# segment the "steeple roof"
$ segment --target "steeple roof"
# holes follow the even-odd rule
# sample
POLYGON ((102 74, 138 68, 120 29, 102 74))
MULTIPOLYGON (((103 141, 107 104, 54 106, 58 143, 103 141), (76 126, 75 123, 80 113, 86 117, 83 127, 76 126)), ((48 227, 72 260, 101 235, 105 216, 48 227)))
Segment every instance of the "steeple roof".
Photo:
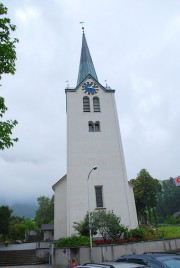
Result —
POLYGON ((89 74, 94 78, 97 80, 98 80, 94 66, 89 50, 86 39, 84 31, 84 28, 81 29, 83 29, 82 42, 81 55, 79 69, 77 84, 77 87, 88 75, 89 74))

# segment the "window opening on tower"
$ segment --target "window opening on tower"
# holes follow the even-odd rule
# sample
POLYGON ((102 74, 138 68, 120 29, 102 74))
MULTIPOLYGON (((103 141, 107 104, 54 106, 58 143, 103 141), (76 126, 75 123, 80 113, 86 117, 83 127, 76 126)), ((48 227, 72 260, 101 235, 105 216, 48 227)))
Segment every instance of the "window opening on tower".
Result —
POLYGON ((93 100, 93 106, 94 112, 100 112, 100 105, 99 98, 98 97, 94 97, 93 100))
POLYGON ((83 111, 86 112, 90 112, 90 102, 89 97, 85 96, 84 98, 83 96, 83 111))
POLYGON ((94 126, 93 122, 90 121, 89 124, 89 130, 90 132, 94 132, 94 126))
POLYGON ((101 122, 97 121, 94 123, 91 121, 88 122, 89 132, 99 132, 100 130, 100 123, 101 122))
POLYGON ((102 193, 103 191, 103 187, 101 186, 95 186, 95 190, 96 200, 96 206, 97 208, 102 207, 103 207, 103 197, 102 193))

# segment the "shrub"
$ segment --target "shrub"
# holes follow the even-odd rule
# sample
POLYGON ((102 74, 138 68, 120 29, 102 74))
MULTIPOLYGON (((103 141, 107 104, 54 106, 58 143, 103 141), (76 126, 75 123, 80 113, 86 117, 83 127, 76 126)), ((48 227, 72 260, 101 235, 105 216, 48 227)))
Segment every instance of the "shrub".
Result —
POLYGON ((124 237, 131 240, 133 239, 134 240, 141 240, 139 241, 144 240, 142 241, 147 240, 145 231, 146 230, 137 228, 135 229, 130 230, 128 236, 130 237, 124 237))
POLYGON ((168 224, 180 224, 180 218, 176 218, 172 216, 170 216, 166 218, 165 223, 168 224))
POLYGON ((73 248, 77 248, 81 246, 89 246, 90 242, 89 237, 83 236, 79 236, 75 235, 70 237, 59 239, 57 243, 57 248, 66 247, 73 248))
MULTIPOLYGON (((101 235, 104 240, 111 239, 115 241, 119 239, 123 234, 125 230, 125 226, 120 223, 120 218, 115 215, 113 211, 97 210, 99 211, 95 211, 91 212, 92 233, 92 235, 96 235, 98 233, 101 235)), ((88 213, 87 213, 82 221, 78 222, 74 222, 74 228, 79 235, 84 236, 89 236, 89 217, 88 213)))
POLYGON ((92 214, 93 227, 94 225, 96 230, 97 230, 104 240, 110 239, 114 240, 114 241, 119 239, 123 234, 126 228, 125 227, 125 226, 120 223, 120 218, 115 215, 113 211, 110 211, 101 210, 97 211, 94 211, 92 214))
POLYGON ((166 235, 166 233, 158 230, 159 229, 151 228, 137 228, 128 231, 127 229, 124 235, 124 238, 131 242, 137 241, 141 241, 154 240, 161 239, 165 237, 166 235))
MULTIPOLYGON (((87 212, 83 220, 79 222, 74 222, 74 226, 73 226, 75 230, 78 234, 78 235, 83 236, 87 236, 88 238, 89 234, 89 216, 87 212)), ((92 224, 92 235, 96 235, 97 233, 97 231, 93 223, 92 224)), ((92 218, 92 214, 91 212, 91 216, 92 218)), ((92 222, 92 219, 91 220, 92 222)))

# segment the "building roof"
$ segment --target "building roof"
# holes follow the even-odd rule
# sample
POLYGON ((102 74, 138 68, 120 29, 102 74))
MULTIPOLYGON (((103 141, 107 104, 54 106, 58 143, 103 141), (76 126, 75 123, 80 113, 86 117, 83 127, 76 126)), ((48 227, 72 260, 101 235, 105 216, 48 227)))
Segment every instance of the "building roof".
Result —
POLYGON ((98 80, 94 66, 90 53, 87 43, 84 31, 84 28, 81 29, 83 29, 82 42, 81 55, 80 60, 79 71, 78 75, 77 86, 90 74, 93 77, 98 81, 98 80))
POLYGON ((176 212, 175 212, 172 216, 176 218, 179 218, 180 216, 180 211, 176 212))
POLYGON ((56 182, 52 187, 53 190, 55 191, 56 186, 63 180, 67 178, 67 174, 66 174, 56 182))
POLYGON ((42 224, 41 229, 41 231, 53 231, 54 229, 54 224, 42 224))

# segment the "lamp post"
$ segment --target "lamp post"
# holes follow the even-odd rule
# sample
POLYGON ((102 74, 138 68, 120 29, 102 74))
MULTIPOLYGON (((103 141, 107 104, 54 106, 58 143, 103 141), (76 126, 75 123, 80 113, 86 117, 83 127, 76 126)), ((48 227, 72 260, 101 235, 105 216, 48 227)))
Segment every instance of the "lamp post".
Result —
POLYGON ((89 173, 87 179, 87 184, 88 200, 88 217, 89 229, 90 245, 90 259, 92 263, 92 226, 90 213, 90 209, 89 194, 89 178, 92 171, 97 169, 97 166, 96 166, 92 168, 89 173))

